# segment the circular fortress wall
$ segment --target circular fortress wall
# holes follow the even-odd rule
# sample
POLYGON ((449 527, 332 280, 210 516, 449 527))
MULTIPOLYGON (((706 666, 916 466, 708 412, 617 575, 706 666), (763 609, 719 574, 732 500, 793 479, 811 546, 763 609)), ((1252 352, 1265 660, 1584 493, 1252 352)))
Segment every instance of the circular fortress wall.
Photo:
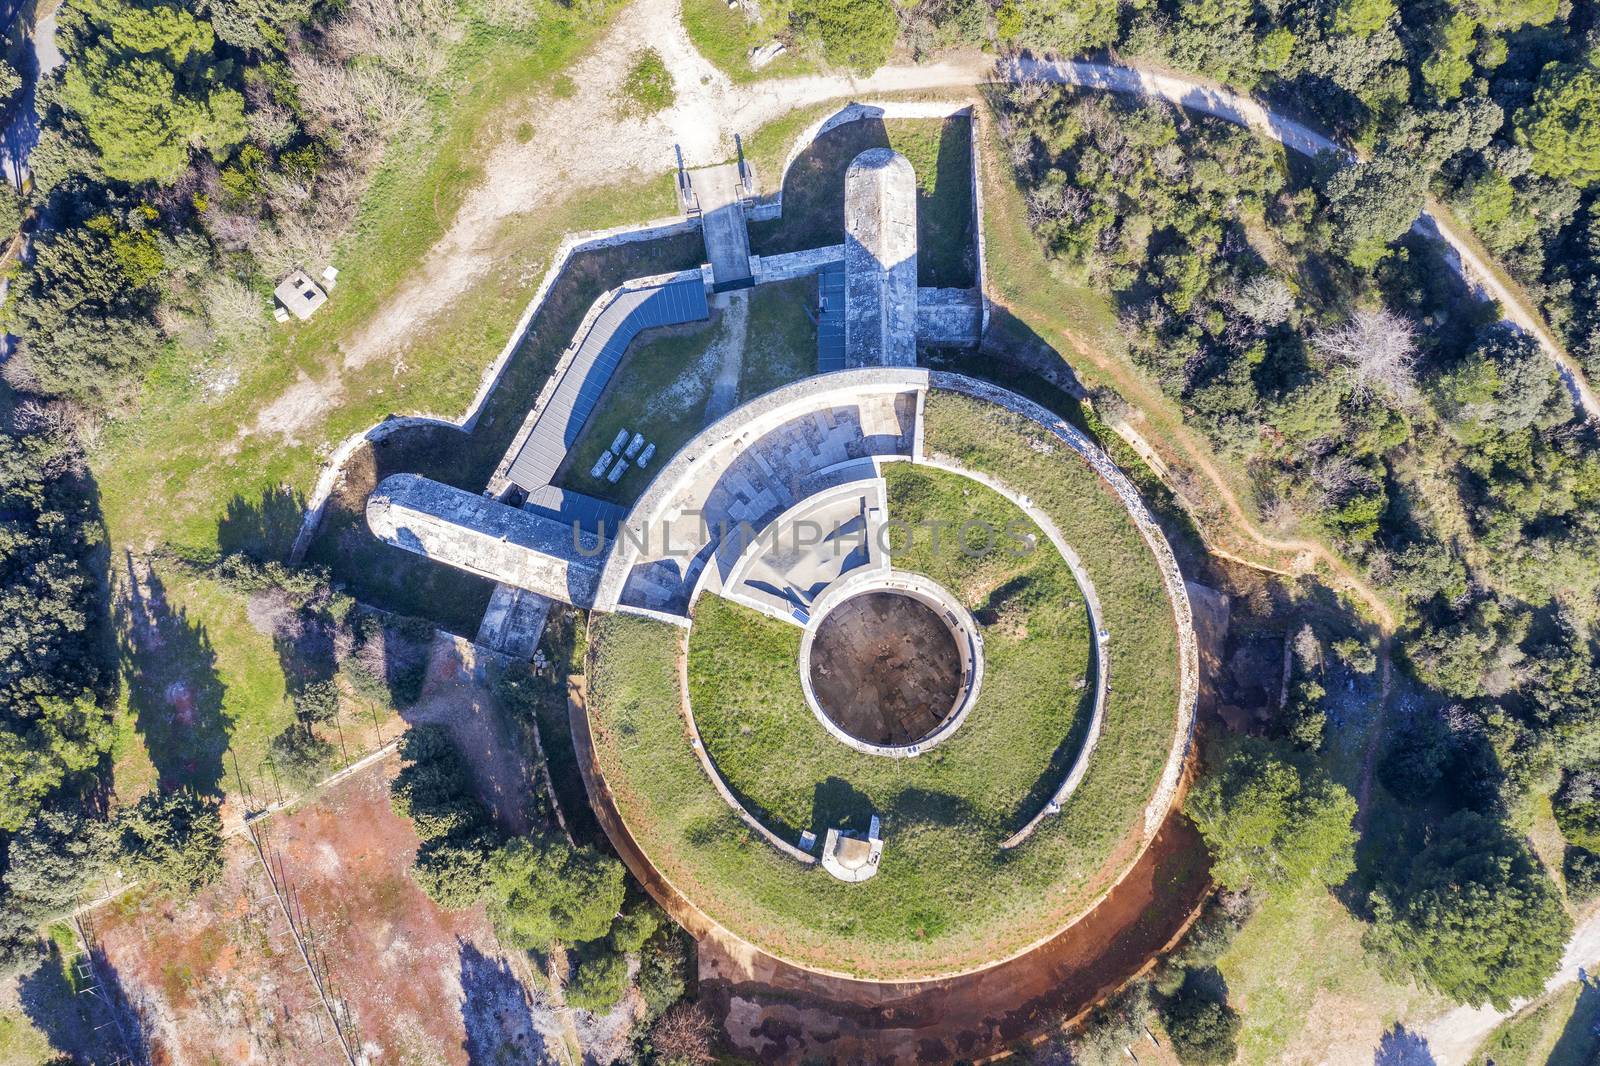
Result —
POLYGON ((946 589, 923 574, 885 569, 859 570, 834 583, 815 603, 800 643, 797 668, 805 699, 821 724, 837 740, 862 753, 900 758, 920 755, 953 734, 978 697, 983 673, 982 638, 969 611, 946 589))
MULTIPOLYGON (((1080 434, 1021 397, 960 377, 908 370, 831 373, 785 388, 720 422, 679 458, 699 468, 722 448, 765 448, 762 429, 811 412, 825 428, 890 376, 921 394, 910 462, 880 462, 891 518, 973 515, 1004 527, 1018 511, 1031 523, 1024 533, 1040 550, 1020 560, 895 551, 890 574, 917 573, 956 599, 981 637, 982 689, 943 740, 918 758, 887 759, 839 741, 807 700, 799 661, 806 628, 711 593, 673 619, 632 608, 592 616, 587 717, 604 793, 651 871, 727 932, 799 966, 871 980, 925 979, 984 968, 1029 950, 1078 920, 1136 864, 1173 803, 1192 724, 1196 670, 1187 598, 1169 548, 1125 478, 1080 434), (845 885, 794 853, 831 826, 863 832, 871 816, 880 817, 884 848, 877 876, 845 885)), ((607 565, 640 573, 640 553, 629 550, 607 565)), ((673 498, 646 493, 647 521, 673 498)))

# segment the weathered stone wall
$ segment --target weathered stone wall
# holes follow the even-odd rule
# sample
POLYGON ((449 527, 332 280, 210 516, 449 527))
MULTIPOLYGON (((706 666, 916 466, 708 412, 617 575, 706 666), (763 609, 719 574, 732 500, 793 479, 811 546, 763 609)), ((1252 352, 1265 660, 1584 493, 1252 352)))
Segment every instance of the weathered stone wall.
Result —
POLYGON ((970 289, 934 288, 923 287, 918 292, 917 316, 917 341, 922 344, 972 347, 979 343, 983 326, 983 308, 978 292, 970 289))
POLYGON ((370 531, 384 542, 463 570, 579 607, 592 607, 604 548, 595 536, 560 523, 414 474, 397 474, 385 479, 368 499, 366 515, 370 531))
POLYGON ((862 152, 848 167, 845 178, 845 267, 846 271, 845 364, 849 369, 876 366, 911 367, 916 366, 917 299, 916 175, 905 156, 884 147, 862 152))

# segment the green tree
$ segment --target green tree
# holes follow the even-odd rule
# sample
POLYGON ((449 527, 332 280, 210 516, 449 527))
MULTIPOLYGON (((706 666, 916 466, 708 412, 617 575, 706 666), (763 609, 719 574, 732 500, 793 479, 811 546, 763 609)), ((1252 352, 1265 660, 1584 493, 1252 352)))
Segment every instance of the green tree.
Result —
POLYGON ((817 41, 828 61, 864 74, 877 69, 887 60, 898 32, 898 21, 892 0, 796 0, 792 9, 792 21, 798 32, 817 41))
POLYGON ((490 915, 501 937, 516 946, 543 951, 555 943, 572 944, 606 937, 623 903, 624 873, 621 863, 590 848, 575 848, 551 837, 536 841, 517 839, 505 845, 490 861, 490 915))
POLYGON ((1163 1021, 1174 1050, 1180 1061, 1188 1066, 1222 1066, 1233 1061, 1237 1053, 1237 1037, 1242 1023, 1238 1015, 1215 990, 1216 972, 1210 971, 1209 975, 1191 971, 1176 995, 1164 1005, 1163 1021))
POLYGON ((1474 16, 1488 29, 1497 32, 1519 29, 1524 26, 1543 26, 1553 22, 1560 10, 1560 0, 1475 0, 1469 5, 1474 16))
POLYGON ((1375 891, 1371 899, 1374 922, 1363 942, 1397 967, 1420 977, 1427 984, 1461 1003, 1508 1009, 1512 999, 1536 996, 1558 965, 1573 924, 1554 886, 1527 845, 1495 821, 1471 811, 1461 811, 1438 826, 1432 843, 1413 859, 1403 884, 1375 891))
POLYGON ((627 955, 619 950, 607 939, 582 945, 575 953, 575 970, 564 990, 567 1003, 578 1009, 594 1012, 605 1011, 615 1004, 627 990, 629 977, 627 955))
POLYGON ((1588 188, 1600 181, 1600 72, 1593 67, 1551 63, 1542 70, 1531 104, 1517 113, 1514 120, 1518 135, 1533 151, 1533 170, 1545 176, 1563 179, 1580 188, 1588 188))
POLYGON ((1530 335, 1497 322, 1481 334, 1469 357, 1437 377, 1432 395, 1434 406, 1454 434, 1465 443, 1477 443, 1492 437, 1502 437, 1536 426, 1556 423, 1566 418, 1565 400, 1554 368, 1530 335))
POLYGON ((15 831, 23 826, 44 797, 59 787, 68 774, 89 770, 110 747, 113 732, 108 717, 92 697, 86 694, 73 699, 44 695, 33 698, 30 708, 14 715, 8 729, 0 732, 0 830, 15 831))
POLYGON ((87 0, 73 8, 85 22, 85 40, 69 61, 61 92, 62 103, 77 114, 101 156, 101 167, 108 176, 122 181, 171 183, 187 166, 191 148, 204 147, 219 159, 244 140, 247 132, 242 94, 223 85, 230 68, 213 54, 214 36, 211 25, 175 4, 134 0, 87 0))
POLYGON ((1290 890, 1310 882, 1332 885, 1344 881, 1354 869, 1353 851, 1356 835, 1351 825, 1357 808, 1349 792, 1312 767, 1302 768, 1265 741, 1247 740, 1231 753, 1221 767, 1209 774, 1189 796, 1184 809, 1199 828, 1213 856, 1213 876, 1232 890, 1252 885, 1269 891, 1290 890))
POLYGON ((49 918, 68 909, 77 902, 103 864, 107 850, 105 825, 73 810, 45 808, 8 842, 4 875, 0 877, 0 975, 15 970, 38 956, 37 927, 49 918))
POLYGON ((1339 168, 1327 181, 1323 190, 1333 246, 1357 268, 1370 269, 1386 256, 1389 245, 1408 231, 1421 210, 1425 188, 1425 174, 1409 156, 1385 153, 1372 160, 1358 162, 1339 168))
POLYGON ((1116 36, 1120 5, 1114 0, 1017 0, 1015 8, 1020 20, 1017 43, 1070 56, 1100 48, 1112 42, 1116 36))
POLYGON ((1421 64, 1420 71, 1424 82, 1435 97, 1443 101, 1451 100, 1460 95, 1462 85, 1474 73, 1471 60, 1477 23, 1470 15, 1458 11, 1436 28, 1434 50, 1421 64))
POLYGON ((111 406, 159 349, 162 342, 151 319, 157 292, 150 284, 137 285, 125 272, 125 264, 107 233, 86 226, 48 233, 35 243, 36 253, 14 305, 24 360, 41 390, 102 407, 111 406))
POLYGON ((221 820, 217 800, 188 791, 165 794, 150 794, 119 812, 112 829, 118 849, 137 877, 154 882, 172 892, 190 895, 219 877, 223 866, 221 820))
POLYGON ((49 423, 19 414, 8 420, 0 409, 0 616, 6 623, 0 627, 0 831, 11 832, 27 826, 44 799, 72 775, 92 769, 110 746, 113 728, 97 697, 101 679, 95 634, 103 622, 104 603, 90 566, 101 537, 93 511, 76 477, 81 459, 74 444, 49 423))
POLYGON ((1384 28, 1397 12, 1393 0, 1339 0, 1332 17, 1335 32, 1365 37, 1369 36, 1384 28))

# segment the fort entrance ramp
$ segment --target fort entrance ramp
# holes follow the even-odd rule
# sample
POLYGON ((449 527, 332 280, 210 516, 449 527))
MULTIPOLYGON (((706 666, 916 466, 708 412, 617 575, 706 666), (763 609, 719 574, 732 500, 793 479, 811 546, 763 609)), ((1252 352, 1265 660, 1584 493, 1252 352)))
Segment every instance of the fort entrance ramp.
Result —
POLYGON ((747 226, 741 199, 745 190, 738 163, 731 163, 690 172, 702 215, 702 231, 713 276, 714 291, 721 292, 750 287, 755 284, 750 265, 750 251, 747 226))

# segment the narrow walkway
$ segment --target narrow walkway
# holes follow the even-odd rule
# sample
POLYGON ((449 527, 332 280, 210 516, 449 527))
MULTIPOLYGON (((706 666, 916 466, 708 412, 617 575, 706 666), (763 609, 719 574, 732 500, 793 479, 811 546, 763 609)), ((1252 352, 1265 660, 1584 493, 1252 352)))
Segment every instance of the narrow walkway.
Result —
POLYGON ((741 202, 743 189, 737 163, 692 170, 690 176, 702 215, 702 231, 713 276, 714 292, 723 292, 752 286, 754 281, 750 265, 750 252, 747 226, 741 202))
POLYGON ((723 303, 721 329, 717 342, 720 349, 718 368, 703 415, 703 424, 708 425, 732 411, 738 402, 738 389, 746 347, 749 307, 749 294, 745 291, 734 291, 713 296, 714 303, 723 303))

